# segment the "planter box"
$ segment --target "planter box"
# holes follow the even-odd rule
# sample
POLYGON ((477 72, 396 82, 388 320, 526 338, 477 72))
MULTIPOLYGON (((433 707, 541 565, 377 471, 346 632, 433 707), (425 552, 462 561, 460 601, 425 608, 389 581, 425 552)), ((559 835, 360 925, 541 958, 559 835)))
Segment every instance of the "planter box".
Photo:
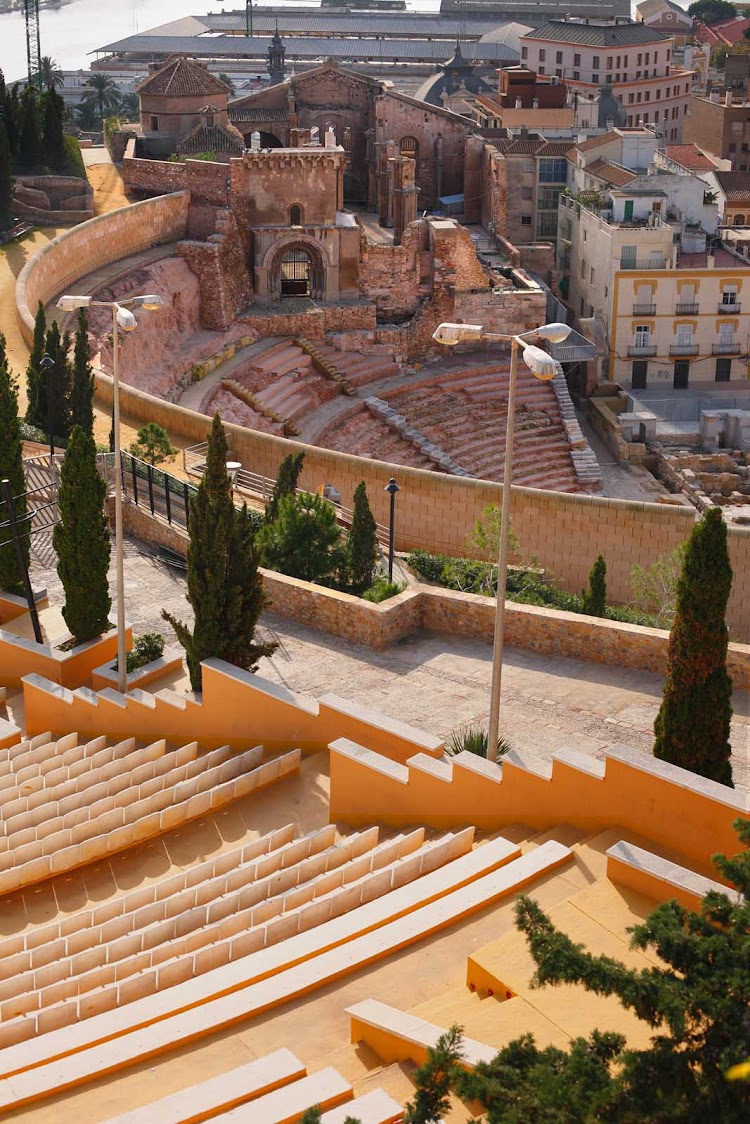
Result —
MULTIPOLYGON (((0 628, 0 683, 7 686, 19 686, 23 677, 34 672, 71 690, 90 683, 93 670, 103 663, 111 662, 116 658, 117 642, 116 628, 110 630, 97 639, 85 642, 68 651, 62 651, 47 644, 38 644, 34 641, 14 634, 0 628)), ((126 645, 128 649, 132 644, 132 629, 126 625, 126 645)))
MULTIPOLYGON (((169 672, 176 670, 182 666, 182 650, 175 648, 166 647, 161 657, 146 664, 134 671, 127 674, 127 689, 140 688, 169 672)), ((113 663, 109 662, 94 669, 92 673, 92 688, 97 691, 106 688, 118 689, 118 675, 113 663)))

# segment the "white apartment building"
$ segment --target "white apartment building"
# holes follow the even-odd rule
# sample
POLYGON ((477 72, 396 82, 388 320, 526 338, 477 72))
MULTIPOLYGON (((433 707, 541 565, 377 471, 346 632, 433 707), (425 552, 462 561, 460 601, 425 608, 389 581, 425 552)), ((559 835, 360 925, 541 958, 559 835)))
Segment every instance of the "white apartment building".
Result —
POLYGON ((681 140, 684 121, 689 111, 695 72, 674 65, 672 57, 674 45, 672 38, 641 23, 623 20, 611 21, 561 21, 551 20, 521 37, 521 62, 539 74, 558 76, 572 88, 586 94, 602 86, 610 86, 621 103, 624 119, 629 127, 655 125, 670 143, 681 140))

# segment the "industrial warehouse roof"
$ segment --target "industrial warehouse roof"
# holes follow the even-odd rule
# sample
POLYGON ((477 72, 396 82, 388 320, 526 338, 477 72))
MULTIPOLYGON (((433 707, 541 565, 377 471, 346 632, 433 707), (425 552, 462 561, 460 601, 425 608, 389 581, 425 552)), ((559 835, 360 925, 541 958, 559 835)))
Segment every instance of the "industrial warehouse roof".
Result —
MULTIPOLYGON (((420 40, 324 38, 297 37, 285 40, 287 59, 317 59, 330 57, 357 60, 401 59, 415 61, 444 62, 452 52, 450 45, 443 40, 435 41, 420 40)), ((134 35, 98 48, 95 53, 144 56, 148 57, 182 55, 200 58, 257 58, 265 55, 271 41, 270 37, 220 36, 168 36, 134 35)), ((485 61, 494 62, 517 61, 519 52, 501 43, 469 42, 462 45, 464 57, 469 61, 485 61)))
MULTIPOLYGON (((429 38, 473 40, 496 30, 501 20, 463 20, 439 17, 431 13, 395 12, 372 13, 299 9, 289 9, 279 16, 263 14, 263 9, 253 9, 253 32, 274 32, 277 22, 280 35, 323 36, 345 34, 349 35, 429 38)), ((244 35, 246 25, 244 12, 213 13, 195 18, 209 30, 215 32, 238 32, 244 35)))
POLYGON ((527 33, 523 38, 600 47, 627 47, 667 40, 668 36, 641 23, 579 23, 550 20, 539 27, 527 33))

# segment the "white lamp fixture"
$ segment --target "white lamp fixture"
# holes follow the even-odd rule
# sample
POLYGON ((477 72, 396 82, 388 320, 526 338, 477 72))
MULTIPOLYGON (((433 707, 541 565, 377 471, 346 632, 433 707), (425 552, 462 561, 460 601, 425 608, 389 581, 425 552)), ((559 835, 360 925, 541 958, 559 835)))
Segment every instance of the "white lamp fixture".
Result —
POLYGON ((498 574, 493 649, 487 756, 490 761, 497 761, 504 631, 508 544, 512 487, 512 464, 518 356, 518 350, 522 349, 524 363, 539 381, 549 381, 557 375, 558 364, 548 353, 530 341, 530 337, 553 343, 561 343, 570 335, 571 327, 557 321, 521 334, 506 334, 485 332, 483 326, 457 323, 442 323, 433 334, 433 339, 444 346, 454 346, 462 342, 496 341, 511 343, 511 350, 508 392, 506 438, 502 495, 502 510, 498 552, 498 574))
POLYGON ((124 331, 134 331, 138 325, 136 318, 130 308, 137 307, 154 312, 163 306, 163 299, 154 293, 127 298, 120 301, 98 301, 87 295, 65 294, 58 299, 57 306, 62 311, 71 312, 81 308, 98 307, 111 309, 113 324, 112 374, 113 384, 113 417, 115 477, 115 541, 116 575, 118 691, 124 695, 127 690, 127 678, 125 638, 124 564, 122 497, 123 491, 120 435, 119 356, 119 344, 118 327, 124 331))

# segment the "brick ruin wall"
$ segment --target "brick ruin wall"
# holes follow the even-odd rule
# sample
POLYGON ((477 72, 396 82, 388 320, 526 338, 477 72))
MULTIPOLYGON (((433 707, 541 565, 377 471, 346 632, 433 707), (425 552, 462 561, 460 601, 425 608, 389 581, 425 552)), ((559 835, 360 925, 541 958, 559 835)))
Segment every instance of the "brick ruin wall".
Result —
POLYGON ((360 290, 364 298, 374 302, 380 319, 398 321, 413 316, 420 304, 430 292, 431 263, 430 258, 428 224, 420 219, 406 228, 400 245, 382 245, 369 242, 363 229, 360 239, 360 290))
POLYGON ((178 243, 176 251, 187 263, 199 281, 201 297, 201 326, 206 329, 223 330, 231 326, 238 314, 248 303, 252 295, 251 279, 245 265, 242 242, 233 212, 228 208, 222 208, 215 211, 215 233, 208 236, 207 241, 187 240, 178 243))

